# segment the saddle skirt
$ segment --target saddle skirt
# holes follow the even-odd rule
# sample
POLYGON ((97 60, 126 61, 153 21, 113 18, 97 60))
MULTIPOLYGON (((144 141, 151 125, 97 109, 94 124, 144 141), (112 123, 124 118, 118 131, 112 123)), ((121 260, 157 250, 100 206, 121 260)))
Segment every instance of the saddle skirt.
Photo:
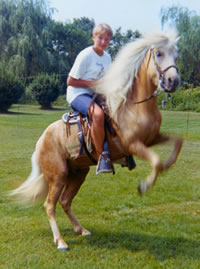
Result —
POLYGON ((90 126, 87 117, 82 117, 82 115, 78 112, 74 111, 70 111, 70 112, 64 114, 62 117, 63 122, 66 124, 66 131, 68 138, 73 132, 77 133, 78 134, 74 136, 75 138, 72 143, 68 143, 67 148, 68 152, 73 160, 74 159, 75 159, 85 155, 91 154, 94 149, 92 145, 91 137, 90 132, 90 126))

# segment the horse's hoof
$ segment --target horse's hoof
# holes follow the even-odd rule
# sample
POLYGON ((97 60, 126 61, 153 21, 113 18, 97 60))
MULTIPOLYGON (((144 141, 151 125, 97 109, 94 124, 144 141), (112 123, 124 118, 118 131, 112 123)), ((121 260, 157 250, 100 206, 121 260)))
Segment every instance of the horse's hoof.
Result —
POLYGON ((138 186, 137 191, 138 189, 138 193, 141 197, 147 190, 147 186, 145 181, 141 181, 139 185, 138 186))
POLYGON ((74 232, 78 235, 86 236, 90 236, 91 234, 89 231, 83 228, 77 230, 74 232))
POLYGON ((67 246, 63 247, 65 246, 61 247, 61 246, 56 248, 61 251, 68 251, 69 249, 69 247, 67 246))
POLYGON ((82 236, 91 236, 91 233, 89 231, 85 230, 82 232, 82 236))
POLYGON ((67 244, 63 241, 64 242, 58 242, 57 249, 62 251, 66 251, 70 249, 69 248, 67 244))

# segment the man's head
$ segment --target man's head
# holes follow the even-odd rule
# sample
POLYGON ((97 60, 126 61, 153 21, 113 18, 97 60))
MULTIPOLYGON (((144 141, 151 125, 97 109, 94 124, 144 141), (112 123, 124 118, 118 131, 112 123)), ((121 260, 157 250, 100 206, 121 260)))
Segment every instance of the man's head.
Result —
POLYGON ((104 50, 108 47, 113 34, 112 30, 110 26, 106 24, 100 24, 96 26, 95 26, 93 30, 92 41, 93 39, 94 45, 93 47, 97 54, 102 55, 104 50))

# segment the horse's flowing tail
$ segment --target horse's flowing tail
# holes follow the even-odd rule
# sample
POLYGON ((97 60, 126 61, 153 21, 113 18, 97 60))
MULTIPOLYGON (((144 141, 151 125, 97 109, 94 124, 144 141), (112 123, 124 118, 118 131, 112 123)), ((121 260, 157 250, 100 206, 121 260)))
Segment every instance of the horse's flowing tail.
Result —
POLYGON ((10 196, 14 196, 16 197, 18 202, 23 203, 33 203, 40 200, 44 199, 47 196, 48 192, 48 185, 43 175, 40 170, 39 166, 36 159, 36 152, 34 152, 31 159, 32 163, 32 169, 31 173, 25 182, 20 186, 16 189, 10 192, 9 194, 10 196))

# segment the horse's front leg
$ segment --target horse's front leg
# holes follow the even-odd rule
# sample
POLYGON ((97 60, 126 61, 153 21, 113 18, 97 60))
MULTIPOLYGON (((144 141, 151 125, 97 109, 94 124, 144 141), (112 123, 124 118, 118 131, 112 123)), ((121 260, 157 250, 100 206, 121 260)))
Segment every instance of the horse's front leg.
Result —
POLYGON ((155 140, 153 144, 154 145, 169 142, 171 141, 174 142, 174 147, 172 152, 168 159, 163 165, 163 171, 164 171, 170 168, 176 161, 181 150, 183 142, 183 139, 178 137, 173 137, 161 134, 159 134, 155 140))
POLYGON ((159 134, 154 141, 152 145, 155 145, 164 143, 172 141, 174 142, 174 147, 172 152, 170 156, 167 161, 163 164, 160 159, 158 155, 151 150, 147 148, 144 144, 138 141, 135 143, 130 145, 129 148, 130 152, 135 155, 150 162, 153 168, 152 172, 147 178, 147 179, 141 182, 138 187, 138 191, 141 195, 154 185, 158 175, 160 172, 165 171, 171 167, 176 161, 181 150, 182 145, 183 143, 183 139, 176 137, 172 137, 165 135, 159 134))
POLYGON ((138 189, 139 194, 142 194, 149 190, 155 183, 156 180, 158 175, 163 169, 163 164, 160 159, 158 155, 154 152, 146 147, 144 144, 139 141, 137 141, 134 143, 129 145, 129 153, 135 155, 140 158, 141 158, 150 162, 152 166, 152 170, 151 174, 147 177, 147 179, 143 181, 139 184, 138 189))

